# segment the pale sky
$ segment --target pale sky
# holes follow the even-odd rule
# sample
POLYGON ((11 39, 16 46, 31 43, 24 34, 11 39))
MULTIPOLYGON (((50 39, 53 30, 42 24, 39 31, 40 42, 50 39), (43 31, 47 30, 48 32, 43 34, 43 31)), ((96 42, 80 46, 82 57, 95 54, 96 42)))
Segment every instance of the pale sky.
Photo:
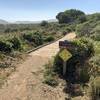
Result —
POLYGON ((100 0, 0 0, 0 19, 3 19, 9 21, 37 21, 42 20, 55 19, 55 17, 59 12, 64 11, 68 9, 78 9, 84 11, 85 13, 89 13, 100 12, 100 0))

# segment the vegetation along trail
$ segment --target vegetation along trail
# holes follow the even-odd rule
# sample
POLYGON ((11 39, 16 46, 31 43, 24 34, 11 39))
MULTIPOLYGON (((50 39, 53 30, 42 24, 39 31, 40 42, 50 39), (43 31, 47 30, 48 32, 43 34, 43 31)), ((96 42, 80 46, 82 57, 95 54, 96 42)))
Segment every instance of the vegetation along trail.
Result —
MULTIPOLYGON (((63 98, 63 94, 65 94, 56 88, 54 90, 52 87, 48 86, 47 85, 42 83, 43 81, 43 65, 47 63, 50 58, 56 54, 59 50, 59 49, 58 45, 59 41, 60 40, 57 41, 51 44, 46 46, 39 49, 34 52, 30 53, 29 56, 26 61, 20 64, 19 65, 14 73, 9 77, 7 81, 2 88, 1 90, 0 88, 0 100, 64 100, 63 98)), ((75 33, 71 33, 67 35, 64 38, 60 39, 61 40, 66 40, 64 39, 70 40, 76 37, 75 33)))

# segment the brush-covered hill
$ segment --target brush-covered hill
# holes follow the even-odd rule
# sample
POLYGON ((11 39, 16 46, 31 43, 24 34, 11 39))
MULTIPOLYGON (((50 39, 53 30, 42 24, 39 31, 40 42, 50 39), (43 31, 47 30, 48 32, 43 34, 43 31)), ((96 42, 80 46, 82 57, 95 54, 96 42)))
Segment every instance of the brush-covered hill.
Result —
POLYGON ((8 24, 8 22, 4 20, 0 19, 0 24, 8 24))

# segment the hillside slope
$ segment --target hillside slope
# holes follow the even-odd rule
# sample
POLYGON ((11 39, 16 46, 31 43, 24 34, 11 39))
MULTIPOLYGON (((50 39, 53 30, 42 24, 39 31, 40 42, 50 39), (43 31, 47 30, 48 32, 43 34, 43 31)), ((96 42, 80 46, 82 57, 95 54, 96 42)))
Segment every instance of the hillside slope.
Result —
POLYGON ((0 24, 8 24, 8 22, 4 20, 0 19, 0 24))

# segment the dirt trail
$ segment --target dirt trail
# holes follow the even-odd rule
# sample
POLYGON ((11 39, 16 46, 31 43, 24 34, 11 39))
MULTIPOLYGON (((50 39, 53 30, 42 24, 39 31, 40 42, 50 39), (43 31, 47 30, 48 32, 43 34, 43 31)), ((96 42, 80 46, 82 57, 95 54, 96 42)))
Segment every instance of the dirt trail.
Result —
MULTIPOLYGON (((61 89, 62 88, 53 88, 42 83, 43 79, 43 65, 47 63, 49 59, 53 57, 51 56, 55 56, 55 55, 59 50, 59 49, 58 45, 59 41, 56 42, 41 48, 36 51, 29 54, 29 56, 26 61, 21 64, 18 66, 16 71, 10 76, 5 84, 1 90, 0 88, 0 100, 64 100, 64 94, 61 89)), ((64 39, 70 40, 76 37, 75 33, 71 33, 67 35, 63 38, 59 40, 66 40, 64 39)))

